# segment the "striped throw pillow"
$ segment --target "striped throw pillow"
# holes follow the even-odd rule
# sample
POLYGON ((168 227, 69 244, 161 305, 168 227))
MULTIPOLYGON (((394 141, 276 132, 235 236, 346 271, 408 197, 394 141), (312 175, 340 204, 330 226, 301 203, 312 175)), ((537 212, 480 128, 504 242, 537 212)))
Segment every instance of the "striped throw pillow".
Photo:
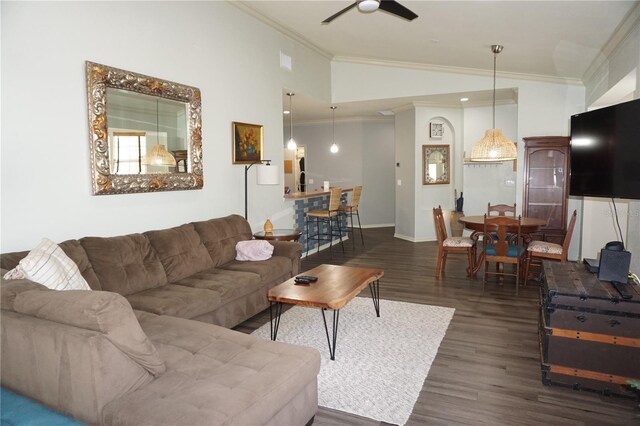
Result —
POLYGON ((82 276, 77 266, 64 252, 59 246, 50 240, 46 238, 24 258, 19 263, 16 267, 4 275, 4 279, 27 279, 42 284, 51 289, 58 290, 91 290, 88 284, 82 276))

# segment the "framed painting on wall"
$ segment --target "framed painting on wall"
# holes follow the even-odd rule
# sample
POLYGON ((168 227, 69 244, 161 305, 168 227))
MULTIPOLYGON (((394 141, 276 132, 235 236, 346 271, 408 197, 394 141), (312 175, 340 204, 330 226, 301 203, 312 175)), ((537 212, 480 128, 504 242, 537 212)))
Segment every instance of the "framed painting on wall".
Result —
POLYGON ((232 159, 232 164, 248 164, 262 160, 263 144, 263 126, 261 125, 237 122, 232 122, 232 136, 233 140, 232 159))
POLYGON ((430 138, 435 139, 439 139, 443 137, 444 129, 444 124, 442 123, 434 122, 430 122, 430 138))

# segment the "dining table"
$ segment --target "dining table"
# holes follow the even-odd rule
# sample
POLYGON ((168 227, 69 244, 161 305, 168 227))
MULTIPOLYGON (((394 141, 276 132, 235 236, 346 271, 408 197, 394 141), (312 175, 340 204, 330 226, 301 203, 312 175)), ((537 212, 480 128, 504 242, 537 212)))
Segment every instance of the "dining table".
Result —
MULTIPOLYGON (((478 238, 484 233, 484 215, 477 215, 475 216, 465 216, 458 218, 459 222, 463 224, 465 228, 469 229, 473 232, 470 236, 473 240, 477 242, 478 238)), ((547 224, 547 220, 536 218, 522 216, 520 223, 520 233, 525 235, 525 243, 529 243, 530 239, 529 235, 536 232, 540 227, 547 224)), ((484 251, 482 251, 474 263, 472 270, 472 277, 476 276, 478 271, 483 263, 484 255, 484 251)), ((516 227, 512 229, 507 227, 507 232, 512 232, 514 233, 518 231, 516 227)))

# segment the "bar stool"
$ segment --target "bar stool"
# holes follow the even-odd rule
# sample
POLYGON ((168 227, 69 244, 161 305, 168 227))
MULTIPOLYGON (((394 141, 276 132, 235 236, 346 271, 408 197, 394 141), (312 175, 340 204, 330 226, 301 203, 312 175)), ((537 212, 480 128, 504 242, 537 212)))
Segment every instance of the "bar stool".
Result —
POLYGON ((351 202, 351 204, 341 204, 338 211, 346 217, 349 216, 351 221, 351 234, 354 239, 354 248, 355 246, 355 241, 353 221, 353 215, 355 214, 358 220, 362 246, 364 243, 363 235, 359 215, 358 207, 361 195, 362 190, 362 186, 354 186, 351 202))
POLYGON ((332 256, 332 244, 334 236, 339 236, 343 253, 344 251, 344 247, 342 237, 342 231, 339 218, 339 209, 342 191, 342 188, 330 188, 330 195, 328 210, 312 210, 307 212, 306 217, 306 241, 307 249, 306 254, 308 257, 309 247, 309 241, 312 239, 318 241, 318 254, 320 250, 320 240, 329 240, 330 244, 330 252, 332 256), (309 224, 310 218, 315 219, 317 233, 309 236, 309 224), (328 234, 323 234, 320 227, 322 223, 328 223, 328 234), (335 219, 338 229, 338 234, 333 234, 333 223, 335 219))

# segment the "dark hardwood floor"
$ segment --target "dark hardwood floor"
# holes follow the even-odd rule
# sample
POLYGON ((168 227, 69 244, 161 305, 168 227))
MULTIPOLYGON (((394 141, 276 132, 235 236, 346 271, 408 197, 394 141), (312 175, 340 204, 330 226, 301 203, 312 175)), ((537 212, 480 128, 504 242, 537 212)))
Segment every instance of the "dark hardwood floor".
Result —
MULTIPOLYGON (((595 393, 556 386, 546 386, 541 383, 540 357, 537 334, 538 322, 538 286, 531 280, 515 297, 514 278, 508 276, 501 287, 491 278, 483 294, 481 274, 474 281, 466 278, 466 256, 450 254, 445 271, 445 278, 439 280, 434 277, 437 246, 435 242, 413 243, 393 237, 394 228, 364 229, 365 247, 361 246, 357 235, 354 249, 352 240, 345 242, 345 254, 335 247, 332 260, 327 249, 302 260, 302 267, 306 270, 323 263, 382 268, 386 271, 380 285, 381 298, 386 299, 451 307, 457 309, 407 424, 450 425, 455 424, 494 425, 640 425, 635 401, 619 397, 608 397, 595 393)), ((378 425, 378 421, 321 407, 313 425, 378 425)), ((235 328, 247 334, 269 321, 268 309, 235 328)))

